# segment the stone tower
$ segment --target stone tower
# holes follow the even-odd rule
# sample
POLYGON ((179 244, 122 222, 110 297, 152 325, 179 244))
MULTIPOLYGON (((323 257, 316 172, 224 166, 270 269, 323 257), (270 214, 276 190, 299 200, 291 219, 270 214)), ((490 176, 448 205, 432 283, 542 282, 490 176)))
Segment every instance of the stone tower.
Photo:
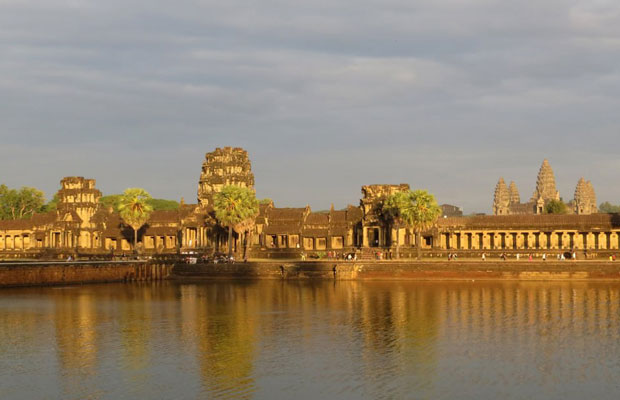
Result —
POLYGON ((213 205, 213 195, 221 190, 225 186, 230 185, 250 188, 254 190, 254 176, 251 169, 251 164, 247 152, 241 148, 223 147, 225 148, 217 148, 212 152, 206 154, 205 159, 202 165, 202 171, 200 177, 198 191, 198 203, 204 207, 213 205))
POLYGON ((530 201, 535 204, 535 214, 543 214, 545 204, 552 200, 560 200, 560 195, 556 188, 555 178, 551 166, 546 158, 543 162, 538 174, 536 188, 530 201))
POLYGON ((510 204, 520 204, 521 200, 520 199, 520 195, 517 187, 514 181, 511 181, 510 185, 509 186, 509 198, 510 204))
POLYGON ((592 214, 597 212, 596 195, 593 186, 590 181, 586 181, 583 177, 578 181, 575 191, 574 206, 575 204, 574 212, 577 214, 592 214))
POLYGON ((66 177, 61 180, 61 188, 57 193, 59 201, 57 207, 58 212, 65 215, 75 211, 82 221, 82 228, 87 228, 91 227, 90 221, 92 217, 98 209, 99 205, 99 200, 102 195, 100 191, 94 187, 96 182, 94 179, 86 179, 82 177, 66 177))
POLYGON ((510 198, 510 194, 508 189, 503 178, 500 178, 496 186, 495 190, 493 206, 493 213, 496 215, 504 215, 509 214, 510 198))

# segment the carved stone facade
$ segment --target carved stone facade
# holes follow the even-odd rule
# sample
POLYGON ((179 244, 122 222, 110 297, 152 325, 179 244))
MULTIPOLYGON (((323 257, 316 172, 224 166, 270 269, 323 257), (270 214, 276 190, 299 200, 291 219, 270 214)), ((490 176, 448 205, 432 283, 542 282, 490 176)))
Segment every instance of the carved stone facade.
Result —
POLYGON ((598 211, 595 192, 593 186, 590 181, 586 181, 582 176, 578 182, 575 190, 574 205, 573 209, 575 214, 584 215, 591 214, 599 212, 598 211))
POLYGON ((535 214, 542 214, 544 210, 544 205, 552 200, 560 200, 560 195, 556 188, 556 184, 553 171, 547 159, 545 159, 542 164, 537 177, 536 188, 529 202, 536 204, 535 214))
POLYGON ((218 148, 214 151, 206 154, 202 167, 202 171, 200 177, 198 191, 198 201, 201 206, 212 206, 213 200, 213 196, 216 192, 220 191, 223 186, 230 185, 243 187, 254 188, 254 176, 251 169, 251 165, 247 151, 240 148, 225 147, 223 148, 218 148))
MULTIPOLYGON (((495 191, 493 205, 493 215, 517 215, 544 214, 546 205, 553 200, 561 200, 559 191, 557 191, 555 177, 553 171, 547 159, 545 159, 540 168, 537 178, 536 187, 529 202, 521 204, 519 192, 515 183, 511 182, 509 187, 507 188, 503 178, 498 181, 495 191)), ((596 198, 592 184, 589 182, 580 182, 575 192, 575 199, 569 203, 568 212, 578 214, 592 214, 597 212, 596 202, 596 198), (578 202, 580 206, 576 206, 578 202)))

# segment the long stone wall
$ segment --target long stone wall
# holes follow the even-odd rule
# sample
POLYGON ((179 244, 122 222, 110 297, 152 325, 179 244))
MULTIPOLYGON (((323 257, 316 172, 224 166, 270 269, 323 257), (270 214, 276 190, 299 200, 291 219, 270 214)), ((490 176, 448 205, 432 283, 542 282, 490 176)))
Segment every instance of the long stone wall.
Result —
POLYGON ((580 261, 548 261, 544 262, 514 261, 442 261, 384 262, 378 261, 352 262, 315 261, 317 262, 255 262, 228 264, 178 264, 174 266, 172 278, 178 279, 302 279, 365 280, 509 280, 620 280, 620 262, 580 261))
POLYGON ((89 261, 85 262, 20 262, 0 263, 0 287, 29 286, 76 284, 102 282, 114 282, 140 280, 160 280, 169 278, 173 265, 169 263, 153 263, 145 261, 119 261, 115 262, 107 261, 89 261))

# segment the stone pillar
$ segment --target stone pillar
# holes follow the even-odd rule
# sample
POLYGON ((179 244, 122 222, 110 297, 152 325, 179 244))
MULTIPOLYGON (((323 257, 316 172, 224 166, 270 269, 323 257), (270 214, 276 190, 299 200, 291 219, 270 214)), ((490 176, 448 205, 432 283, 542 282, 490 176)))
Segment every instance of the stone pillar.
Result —
POLYGON ((540 232, 539 235, 539 248, 542 249, 547 249, 548 247, 548 242, 547 233, 543 232, 540 232))
POLYGON ((523 249, 524 247, 524 238, 522 233, 517 233, 516 236, 516 244, 515 248, 518 249, 523 249))
POLYGON ((609 249, 612 249, 617 250, 618 248, 618 232, 611 232, 610 237, 609 249))
POLYGON ((512 249, 514 245, 513 236, 511 232, 507 232, 506 234, 505 232, 505 249, 512 249))
POLYGON ((584 249, 584 245, 583 247, 584 242, 584 238, 582 234, 578 232, 577 231, 574 235, 573 241, 573 245, 576 249, 580 250, 584 249))
POLYGON ((588 232, 586 237, 587 239, 586 240, 587 248, 590 249, 596 249, 596 241, 595 234, 592 232, 588 232))
POLYGON ((492 238, 488 233, 484 232, 485 233, 481 233, 482 237, 482 248, 485 249, 489 249, 491 248, 491 244, 492 238))
POLYGON ((362 242, 362 247, 369 247, 368 240, 368 229, 367 227, 363 227, 362 242))
POLYGON ((604 250, 609 248, 608 237, 608 233, 606 232, 601 232, 597 235, 599 235, 598 245, 598 249, 602 249, 604 250))
POLYGON ((530 232, 529 232, 525 235, 527 235, 527 248, 530 249, 536 249, 536 245, 535 240, 536 238, 534 233, 530 232))

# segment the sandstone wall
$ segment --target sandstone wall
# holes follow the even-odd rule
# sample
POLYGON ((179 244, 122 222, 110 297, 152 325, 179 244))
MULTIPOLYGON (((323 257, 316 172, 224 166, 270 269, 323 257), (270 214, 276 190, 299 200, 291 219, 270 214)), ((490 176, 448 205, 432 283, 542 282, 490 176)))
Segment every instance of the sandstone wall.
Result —
POLYGON ((472 261, 430 262, 426 261, 416 262, 383 262, 379 261, 351 262, 319 261, 315 262, 255 262, 228 264, 178 264, 174 267, 172 277, 179 280, 200 278, 207 279, 229 278, 242 279, 326 279, 359 280, 515 280, 620 280, 620 262, 580 261, 547 262, 511 261, 472 261))
POLYGON ((168 278, 172 269, 172 264, 127 261, 113 262, 28 262, 0 263, 0 287, 29 286, 75 284, 102 282, 113 282, 137 280, 159 280, 168 278))

